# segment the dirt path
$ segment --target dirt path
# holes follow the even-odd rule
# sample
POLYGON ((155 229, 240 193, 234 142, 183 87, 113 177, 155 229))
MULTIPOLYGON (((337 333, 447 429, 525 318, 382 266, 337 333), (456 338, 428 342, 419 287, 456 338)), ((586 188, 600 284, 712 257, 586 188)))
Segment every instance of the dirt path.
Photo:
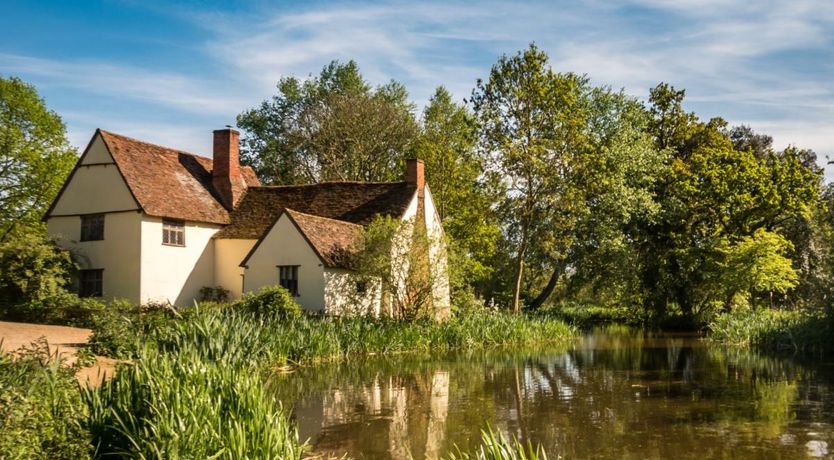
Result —
MULTIPOLYGON (((58 353, 70 364, 75 362, 75 354, 80 347, 87 343, 92 332, 90 329, 81 328, 0 321, 0 350, 7 352, 12 352, 30 344, 44 336, 52 353, 58 353)), ((80 382, 100 382, 102 378, 112 374, 116 361, 112 359, 103 357, 97 357, 97 363, 91 366, 83 368, 78 372, 77 377, 80 382)))

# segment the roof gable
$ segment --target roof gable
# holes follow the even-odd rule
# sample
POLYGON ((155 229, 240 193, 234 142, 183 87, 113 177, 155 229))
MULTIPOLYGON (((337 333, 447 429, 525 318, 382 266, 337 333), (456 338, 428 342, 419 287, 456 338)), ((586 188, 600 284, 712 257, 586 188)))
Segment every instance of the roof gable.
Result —
MULTIPOLYGON (((99 130, 101 136, 135 198, 146 213, 153 216, 175 218, 184 220, 222 224, 229 223, 228 211, 222 206, 217 198, 212 185, 212 160, 204 157, 149 143, 105 131, 99 130)), ((241 173, 247 185, 258 185, 258 181, 250 167, 241 168, 241 173)))
POLYGON ((355 254, 361 244, 363 227, 361 225, 298 212, 288 208, 285 213, 294 221, 304 237, 322 261, 327 268, 354 268, 355 254))

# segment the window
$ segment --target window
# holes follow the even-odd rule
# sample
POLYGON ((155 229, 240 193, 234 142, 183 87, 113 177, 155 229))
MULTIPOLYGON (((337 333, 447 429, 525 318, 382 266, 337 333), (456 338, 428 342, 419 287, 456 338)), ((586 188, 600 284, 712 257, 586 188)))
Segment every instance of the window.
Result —
POLYGON ((185 246, 185 238, 184 234, 185 232, 184 221, 164 219, 163 222, 163 238, 162 242, 164 245, 181 246, 185 246))
POLYGON ((288 290, 291 295, 298 296, 298 270, 299 266, 278 266, 279 270, 279 285, 288 290))
POLYGON ((92 215, 87 215, 81 216, 81 230, 80 241, 87 241, 104 240, 104 221, 105 217, 104 214, 94 214, 92 215))
POLYGON ((103 290, 103 269, 86 269, 80 271, 79 296, 82 297, 101 297, 103 290))

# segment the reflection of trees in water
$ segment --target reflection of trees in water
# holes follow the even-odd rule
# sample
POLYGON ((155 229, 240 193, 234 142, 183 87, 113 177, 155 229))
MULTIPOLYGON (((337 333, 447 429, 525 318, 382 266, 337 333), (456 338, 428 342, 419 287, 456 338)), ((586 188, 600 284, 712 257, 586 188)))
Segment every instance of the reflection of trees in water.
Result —
POLYGON ((812 439, 795 420, 833 420, 831 385, 814 372, 783 360, 713 347, 691 339, 617 334, 596 337, 565 353, 529 352, 453 355, 440 358, 412 357, 308 368, 291 377, 276 379, 276 392, 286 400, 299 401, 294 411, 303 435, 313 436, 312 443, 318 452, 361 452, 373 456, 436 458, 455 442, 464 450, 476 446, 480 430, 488 423, 500 430, 547 446, 551 456, 676 457, 690 453, 699 457, 722 456, 803 456, 806 442, 812 439))

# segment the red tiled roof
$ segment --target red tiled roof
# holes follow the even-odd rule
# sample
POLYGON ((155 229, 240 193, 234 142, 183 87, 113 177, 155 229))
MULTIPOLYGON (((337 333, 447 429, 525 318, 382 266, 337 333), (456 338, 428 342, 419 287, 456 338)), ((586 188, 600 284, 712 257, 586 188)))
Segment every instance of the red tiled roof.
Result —
POLYGON ((354 256, 362 237, 362 226, 357 224, 303 213, 290 209, 286 209, 286 213, 295 223, 310 245, 320 258, 326 267, 335 268, 353 268, 354 256))
POLYGON ((405 182, 376 183, 356 182, 326 182, 314 184, 295 186, 261 187, 250 187, 230 217, 231 224, 218 232, 214 238, 241 239, 258 239, 272 226, 284 209, 288 208, 302 213, 360 225, 367 225, 377 215, 398 217, 404 214, 416 191, 416 187, 405 182))
MULTIPOLYGON (((218 224, 229 224, 229 212, 222 206, 212 186, 212 159, 149 143, 105 131, 98 130, 131 191, 147 215, 218 224)), ((241 175, 248 186, 258 186, 259 182, 252 169, 248 167, 241 167, 241 175)))

